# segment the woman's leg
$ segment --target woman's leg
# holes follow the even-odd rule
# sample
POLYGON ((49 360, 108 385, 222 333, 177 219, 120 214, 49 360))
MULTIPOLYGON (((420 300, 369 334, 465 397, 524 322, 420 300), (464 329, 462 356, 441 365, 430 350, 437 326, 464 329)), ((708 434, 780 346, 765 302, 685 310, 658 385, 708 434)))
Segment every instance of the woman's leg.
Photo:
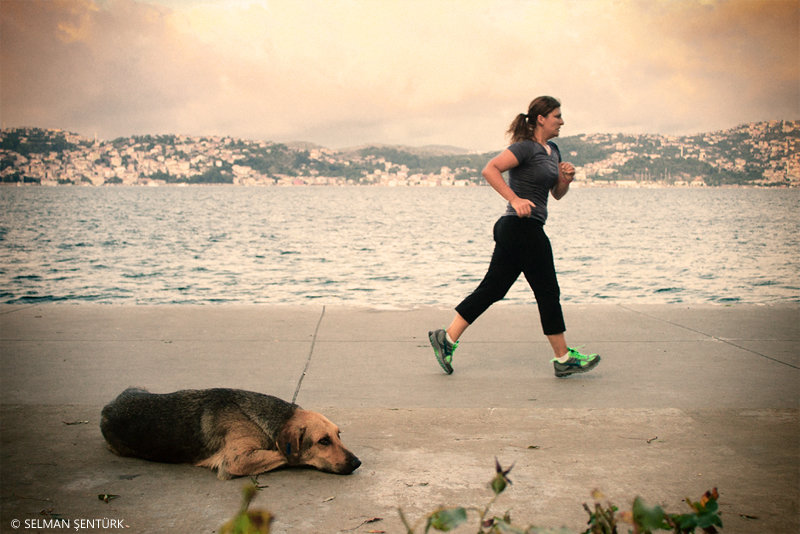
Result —
POLYGON ((543 230, 540 226, 536 231, 531 231, 530 242, 533 246, 526 249, 530 253, 525 255, 524 268, 525 276, 534 291, 539 308, 543 331, 551 345, 556 360, 553 364, 556 377, 565 377, 577 373, 583 373, 591 370, 599 364, 601 357, 596 354, 583 355, 573 349, 569 349, 565 339, 565 326, 560 301, 560 291, 555 270, 551 245, 543 230))
POLYGON ((456 307, 456 315, 447 330, 453 341, 457 340, 467 327, 471 324, 494 303, 504 298, 507 293, 522 271, 521 256, 516 242, 517 225, 519 220, 513 217, 501 217, 494 226, 494 234, 495 246, 489 266, 485 275, 479 286, 456 307))
POLYGON ((555 269, 552 250, 549 240, 541 226, 528 225, 527 245, 523 259, 523 271, 528 282, 534 293, 540 313, 540 318, 543 330, 550 343, 556 358, 563 357, 568 351, 564 333, 566 329, 560 302, 560 290, 555 269))
POLYGON ((484 278, 477 288, 456 307, 456 313, 451 323, 446 330, 429 331, 429 338, 438 362, 447 375, 453 373, 452 360, 454 351, 463 332, 490 306, 495 302, 503 298, 521 272, 521 266, 516 248, 508 245, 509 236, 514 234, 508 230, 507 217, 501 217, 494 226, 494 236, 496 243, 491 262, 484 278))
POLYGON ((564 333, 563 332, 559 334, 546 335, 550 343, 554 353, 554 357, 557 359, 564 357, 568 352, 568 346, 566 342, 564 333))
POLYGON ((446 330, 451 342, 456 342, 467 328, 470 324, 457 312, 451 323, 446 330))

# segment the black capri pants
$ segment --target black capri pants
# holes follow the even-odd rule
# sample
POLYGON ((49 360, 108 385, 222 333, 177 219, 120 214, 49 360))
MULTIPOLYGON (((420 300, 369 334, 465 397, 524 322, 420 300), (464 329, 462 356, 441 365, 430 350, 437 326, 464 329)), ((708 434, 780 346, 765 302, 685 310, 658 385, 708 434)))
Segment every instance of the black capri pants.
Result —
POLYGON ((561 334, 566 330, 560 302, 560 289, 557 281, 551 244, 544 230, 543 223, 534 219, 511 216, 503 216, 495 223, 493 232, 495 247, 487 273, 477 288, 456 307, 456 311, 470 324, 474 321, 495 302, 503 299, 520 274, 524 273, 526 279, 533 291, 539 310, 542 327, 545 335, 561 334))

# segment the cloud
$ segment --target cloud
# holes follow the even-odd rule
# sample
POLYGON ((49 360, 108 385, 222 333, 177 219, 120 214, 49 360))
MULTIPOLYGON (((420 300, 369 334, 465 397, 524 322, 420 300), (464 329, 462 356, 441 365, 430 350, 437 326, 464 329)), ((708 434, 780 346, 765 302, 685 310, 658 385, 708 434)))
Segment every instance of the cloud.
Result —
POLYGON ((570 2, 411 0, 264 1, 4 0, 0 4, 0 109, 4 126, 29 125, 63 128, 105 138, 146 133, 222 134, 282 141, 300 139, 335 147, 376 142, 418 145, 436 143, 490 151, 503 146, 506 126, 539 93, 561 98, 566 121, 564 135, 602 131, 690 133, 733 126, 742 122, 800 116, 800 80, 797 3, 791 0, 575 1, 570 2))
POLYGON ((601 37, 606 49, 615 51, 622 56, 616 69, 628 81, 619 93, 634 106, 641 108, 640 113, 621 103, 611 108, 639 121, 638 130, 647 128, 667 133, 699 132, 705 129, 728 127, 741 122, 779 118, 796 118, 800 113, 800 43, 798 39, 798 6, 795 2, 765 1, 658 2, 629 4, 617 13, 622 24, 614 32, 601 37))

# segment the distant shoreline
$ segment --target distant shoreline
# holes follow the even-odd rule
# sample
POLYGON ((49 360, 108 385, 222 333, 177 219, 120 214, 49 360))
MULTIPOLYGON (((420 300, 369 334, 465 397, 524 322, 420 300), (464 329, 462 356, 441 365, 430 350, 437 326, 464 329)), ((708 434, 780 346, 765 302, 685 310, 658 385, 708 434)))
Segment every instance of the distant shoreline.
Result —
MULTIPOLYGON (((226 137, 192 137, 172 135, 145 135, 100 142, 62 131, 32 128, 0 130, 0 182, 15 184, 68 185, 153 185, 214 184, 280 186, 315 185, 370 185, 424 187, 451 186, 459 187, 485 185, 480 171, 497 152, 460 154, 395 146, 369 146, 348 152, 318 147, 301 148, 268 141, 251 141, 226 137)), ((559 137, 558 146, 563 159, 576 167, 576 187, 704 187, 731 186, 800 188, 800 120, 751 123, 729 130, 688 137, 645 135, 599 134, 559 137)))
MULTIPOLYGON (((18 183, 6 183, 0 182, 0 188, 33 188, 37 187, 48 188, 153 188, 220 187, 243 188, 384 188, 420 189, 433 188, 452 188, 456 189, 480 187, 491 187, 487 184, 480 184, 452 185, 448 184, 432 185, 417 185, 401 184, 395 185, 379 184, 317 184, 313 183, 301 184, 239 184, 217 183, 186 183, 132 184, 110 184, 94 185, 90 184, 18 183)), ((570 188, 577 189, 722 189, 735 189, 796 190, 800 187, 783 184, 769 185, 751 184, 695 185, 689 184, 677 185, 658 182, 654 183, 626 184, 587 182, 573 182, 570 188)))

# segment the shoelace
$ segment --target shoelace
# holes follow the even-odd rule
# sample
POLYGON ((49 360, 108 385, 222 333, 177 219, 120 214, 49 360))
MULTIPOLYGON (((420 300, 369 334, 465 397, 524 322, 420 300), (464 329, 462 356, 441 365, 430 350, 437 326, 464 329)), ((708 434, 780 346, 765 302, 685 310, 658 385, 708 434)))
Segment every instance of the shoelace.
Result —
MULTIPOLYGON (((593 354, 585 355, 581 353, 575 348, 569 348, 568 351, 570 356, 576 359, 585 361, 593 359, 598 354, 593 354)), ((582 348, 583 346, 577 347, 582 348)))
POLYGON ((445 343, 445 356, 447 356, 451 357, 458 346, 458 341, 452 344, 449 344, 446 340, 445 343))

